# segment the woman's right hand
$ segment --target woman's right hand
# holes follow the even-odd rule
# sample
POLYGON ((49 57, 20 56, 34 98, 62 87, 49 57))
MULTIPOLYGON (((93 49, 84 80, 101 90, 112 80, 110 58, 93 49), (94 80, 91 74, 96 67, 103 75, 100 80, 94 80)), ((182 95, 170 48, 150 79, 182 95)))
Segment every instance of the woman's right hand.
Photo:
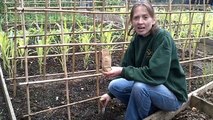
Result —
POLYGON ((110 100, 111 100, 111 98, 107 93, 103 95, 100 97, 100 102, 103 108, 105 108, 110 100))
POLYGON ((120 75, 122 71, 123 67, 111 67, 111 71, 105 72, 101 72, 107 77, 108 77, 112 78, 120 75))

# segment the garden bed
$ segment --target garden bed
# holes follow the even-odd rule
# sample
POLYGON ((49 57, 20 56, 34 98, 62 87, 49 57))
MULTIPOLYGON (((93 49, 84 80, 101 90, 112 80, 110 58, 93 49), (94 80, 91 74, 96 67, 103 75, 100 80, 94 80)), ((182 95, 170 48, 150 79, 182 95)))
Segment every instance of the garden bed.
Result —
POLYGON ((196 93, 192 94, 190 101, 190 105, 188 106, 182 111, 175 116, 173 120, 213 120, 213 89, 213 84, 212 86, 213 82, 211 84, 203 89, 199 89, 201 90, 196 93))
MULTIPOLYGON (((50 83, 46 83, 30 85, 29 86, 31 112, 36 112, 44 110, 50 110, 45 112, 39 113, 31 117, 34 120, 40 119, 45 120, 59 120, 57 119, 64 120, 68 119, 67 111, 67 107, 63 107, 59 109, 55 110, 50 109, 59 106, 66 105, 66 82, 52 82, 50 83)), ((120 120, 124 118, 124 115, 126 106, 115 99, 112 100, 107 107, 105 114, 100 114, 98 105, 98 99, 94 99, 83 103, 80 103, 70 106, 70 115, 73 120, 120 120)), ((69 91, 70 103, 77 102, 83 100, 92 98, 97 96, 97 77, 89 77, 87 78, 81 78, 77 80, 69 80, 69 91)), ((18 120, 23 119, 27 119, 27 107, 26 86, 24 85, 18 86, 17 93, 16 97, 12 97, 13 91, 13 86, 11 85, 11 81, 7 81, 9 91, 12 103, 14 108, 15 114, 18 120)), ((148 119, 156 120, 152 118, 154 116, 159 120, 160 118, 164 119, 170 117, 172 118, 178 113, 174 112, 163 112, 161 111, 154 114, 147 118, 148 119)), ((100 86, 99 90, 101 95, 107 92, 107 87, 110 81, 110 80, 103 76, 99 76, 99 81, 100 86)), ((49 61, 48 65, 49 65, 47 73, 50 73, 57 69, 60 64, 53 61, 49 61), (54 65, 54 67, 51 66, 54 65)), ((200 80, 196 80, 189 86, 196 90, 201 86, 205 84, 200 80)), ((113 58, 113 65, 119 64, 120 59, 120 55, 116 54, 112 56, 113 58)), ((202 75, 202 69, 196 66, 193 66, 194 71, 193 75, 202 75)), ((8 120, 9 116, 6 111, 6 107, 0 107, 2 110, 3 120, 8 120)), ((30 68, 30 74, 36 73, 34 71, 38 71, 36 64, 31 64, 29 70, 30 68)), ((42 78, 31 78, 28 80, 32 81, 41 80, 42 78)), ((77 64, 79 68, 84 65, 82 61, 77 64)), ((46 78, 49 79, 54 79, 62 76, 57 76, 53 77, 46 78)), ((186 66, 184 66, 184 69, 187 73, 189 68, 186 66)), ((188 115, 189 114, 190 108, 185 111, 188 115)), ((181 109, 185 109, 189 103, 188 103, 181 109)), ((19 74, 23 74, 23 71, 19 71, 19 74)), ((3 97, 1 93, 0 98, 3 100, 3 97)), ((78 58, 80 59, 76 61, 80 61, 82 59, 78 58)), ((5 100, 1 102, 4 104, 5 100)), ((197 112, 193 114, 198 114, 197 112)))
POLYGON ((2 85, 0 88, 0 120, 9 120, 10 119, 9 115, 9 111, 8 111, 5 99, 3 95, 4 93, 3 92, 2 85))
POLYGON ((205 93, 210 90, 211 91, 213 87, 213 81, 209 83, 196 90, 192 92, 187 96, 189 96, 189 100, 185 103, 183 105, 179 110, 172 112, 166 112, 160 111, 146 118, 145 120, 163 120, 167 119, 178 120, 213 120, 213 104, 205 100, 206 99, 210 99, 213 97, 211 96, 206 96, 205 93), (205 95, 205 99, 202 98, 197 96, 198 95, 205 95))

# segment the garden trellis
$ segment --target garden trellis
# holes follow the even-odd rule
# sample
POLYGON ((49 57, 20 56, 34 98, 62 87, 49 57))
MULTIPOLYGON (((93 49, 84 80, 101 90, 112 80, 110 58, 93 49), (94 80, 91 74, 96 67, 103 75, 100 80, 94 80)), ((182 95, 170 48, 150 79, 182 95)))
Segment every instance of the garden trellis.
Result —
MULTIPOLYGON (((69 120, 73 118, 73 114, 72 106, 75 106, 92 101, 97 101, 97 109, 100 110, 100 106, 98 102, 99 96, 103 93, 99 90, 106 86, 101 85, 103 77, 101 73, 101 51, 104 47, 110 49, 113 59, 118 59, 111 64, 115 65, 119 64, 121 58, 130 41, 131 36, 128 36, 129 24, 128 18, 130 8, 135 1, 125 0, 62 0, 4 0, 1 15, 0 39, 1 51, 2 67, 6 75, 7 86, 10 91, 10 95, 13 99, 12 104, 19 104, 14 101, 21 94, 23 98, 19 98, 24 105, 24 113, 19 113, 19 111, 15 111, 16 116, 21 117, 26 117, 31 120, 41 114, 49 114, 50 112, 63 110, 67 112, 62 114, 69 120), (88 80, 94 81, 92 94, 82 99, 75 98, 72 92, 72 85, 76 83, 80 85, 80 83, 88 80), (39 89, 47 91, 52 89, 48 88, 55 88, 63 94, 60 102, 53 105, 42 105, 38 102, 54 98, 57 102, 60 95, 53 95, 41 100, 35 100, 31 97, 41 97, 34 93, 39 89), (63 86, 63 89, 58 89, 57 86, 63 86), (40 105, 41 109, 36 107, 40 105)), ((208 48, 207 41, 212 41, 213 37, 213 16, 211 8, 208 4, 183 4, 184 0, 178 4, 172 4, 172 0, 164 3, 160 3, 153 1, 157 16, 159 26, 169 30, 174 38, 179 51, 181 64, 183 65, 187 73, 188 87, 190 92, 207 83, 212 79, 213 69, 211 48, 208 48), (200 74, 193 74, 194 66, 202 71, 200 74)), ((87 86, 83 86, 80 90, 84 90, 87 86)), ((79 95, 85 96, 83 93, 79 95)))

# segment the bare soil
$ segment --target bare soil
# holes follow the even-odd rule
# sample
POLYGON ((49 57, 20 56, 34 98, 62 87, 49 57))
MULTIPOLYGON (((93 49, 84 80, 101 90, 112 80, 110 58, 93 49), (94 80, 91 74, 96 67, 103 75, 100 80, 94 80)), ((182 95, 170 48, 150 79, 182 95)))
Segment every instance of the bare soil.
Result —
POLYGON ((203 94, 199 94, 198 96, 207 101, 212 103, 213 105, 213 89, 209 89, 203 94))
POLYGON ((210 117, 210 116, 203 112, 198 110, 195 108, 187 107, 187 108, 176 115, 172 120, 213 120, 213 118, 210 117))
MULTIPOLYGON (((30 99, 31 112, 35 112, 63 105, 65 105, 67 100, 66 95, 66 86, 65 82, 53 82, 55 83, 50 83, 30 85, 29 89, 30 99)), ((77 104, 70 107, 70 113, 73 120, 123 120, 126 106, 118 101, 117 99, 113 99, 107 107, 105 113, 103 114, 100 113, 98 107, 98 100, 94 100, 82 103, 77 104)), ((69 93, 70 103, 79 101, 94 97, 97 95, 96 90, 97 84, 96 78, 92 77, 90 78, 85 78, 75 82, 73 81, 69 81, 69 93)), ((17 94, 14 98, 12 95, 13 91, 12 90, 11 82, 7 82, 12 102, 16 116, 18 120, 24 120, 28 118, 25 116, 27 113, 27 102, 26 86, 18 86, 17 94)), ((68 120, 67 110, 67 106, 59 109, 37 114, 32 116, 32 120, 68 120)), ((194 112, 189 108, 185 109, 187 110, 182 111, 179 115, 174 118, 174 120, 208 120, 209 117, 204 114, 200 115, 199 111, 194 112), (190 116, 190 118, 185 118, 185 116, 190 116), (201 116, 205 116, 201 118, 201 116)), ((9 116, 4 99, 4 97, 2 93, 2 89, 0 87, 0 119, 4 120, 8 120, 9 116)), ((52 60, 48 60, 48 66, 47 73, 60 72, 60 65, 58 61, 52 60)), ((110 80, 100 76, 99 84, 100 82, 100 95, 106 93, 108 84, 109 84, 110 80)), ((31 61, 29 68, 29 75, 38 74, 38 66, 36 61, 31 61)), ((121 55, 116 54, 112 56, 113 58, 112 65, 117 65, 120 61, 121 55)), ((196 89, 204 84, 201 82, 194 82, 189 86, 196 89)), ((196 75, 202 74, 202 69, 196 66, 192 66, 195 72, 192 74, 198 74, 196 75)), ((83 65, 82 58, 79 58, 76 60, 77 64, 77 69, 81 69, 83 65)), ((92 61, 87 69, 94 69, 95 67, 92 61)), ((19 69, 19 75, 24 74, 24 69, 19 69)), ((184 65, 184 70, 188 73, 188 67, 184 65)), ((66 65, 71 68, 71 61, 66 65)))
MULTIPOLYGON (((195 107, 192 108, 188 107, 186 109, 177 114, 173 120, 213 120, 213 118, 205 113, 199 110, 195 107)), ((209 89, 203 94, 199 94, 198 96, 207 101, 213 103, 213 89, 209 89)))
POLYGON ((9 112, 7 111, 7 107, 6 102, 4 98, 3 93, 2 86, 0 86, 0 120, 7 120, 11 119, 7 116, 9 116, 9 112))

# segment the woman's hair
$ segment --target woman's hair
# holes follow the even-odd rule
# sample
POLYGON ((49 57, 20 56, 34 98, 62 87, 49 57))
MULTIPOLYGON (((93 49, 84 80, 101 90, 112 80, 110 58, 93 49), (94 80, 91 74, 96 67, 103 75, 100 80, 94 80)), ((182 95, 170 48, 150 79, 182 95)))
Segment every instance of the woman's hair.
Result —
MULTIPOLYGON (((155 19, 155 14, 154 9, 150 2, 147 0, 141 0, 141 1, 134 4, 131 10, 130 14, 130 18, 129 22, 131 22, 133 18, 134 12, 134 11, 138 6, 142 6, 146 7, 147 10, 150 16, 154 19, 155 19)), ((151 34, 157 33, 156 32, 158 28, 157 22, 157 20, 153 26, 152 26, 151 30, 151 34)), ((131 26, 130 31, 129 29, 128 35, 132 35, 131 32, 133 30, 133 26, 131 26)), ((135 31, 132 33, 135 34, 135 31)))

